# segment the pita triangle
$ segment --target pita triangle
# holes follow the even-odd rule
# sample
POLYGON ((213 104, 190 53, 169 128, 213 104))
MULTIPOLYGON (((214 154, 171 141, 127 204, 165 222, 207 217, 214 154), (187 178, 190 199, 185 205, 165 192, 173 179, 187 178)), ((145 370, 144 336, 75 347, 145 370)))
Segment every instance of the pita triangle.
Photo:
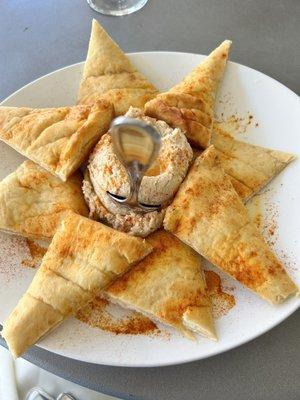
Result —
POLYGON ((216 335, 211 310, 210 300, 206 290, 205 279, 202 272, 200 257, 191 249, 166 231, 160 230, 151 235, 146 239, 154 248, 153 252, 110 286, 105 293, 112 301, 126 308, 132 309, 141 313, 156 321, 162 322, 175 328, 189 337, 193 337, 191 330, 209 338, 216 340, 216 335))
POLYGON ((6 143, 17 151, 41 166, 64 181, 73 173, 74 173, 85 160, 93 147, 98 141, 103 134, 107 132, 110 123, 113 117, 113 108, 111 104, 103 100, 98 102, 91 106, 81 106, 41 109, 9 107, 0 107, 0 139, 6 143))
POLYGON ((216 155, 210 147, 196 160, 184 182, 177 193, 173 202, 167 210, 164 222, 164 227, 212 263, 227 273, 260 296, 271 303, 275 304, 283 301, 288 297, 296 293, 298 289, 289 276, 283 266, 272 252, 255 225, 251 220, 245 207, 232 185, 230 179, 224 172, 220 166, 216 155))
POLYGON ((287 153, 273 150, 253 145, 240 141, 234 139, 219 127, 218 124, 214 124, 212 139, 212 143, 218 156, 222 168, 230 177, 234 187, 243 200, 246 201, 268 184, 271 180, 281 172, 289 163, 295 159, 294 155, 287 153))
POLYGON ((175 86, 167 92, 159 95, 145 105, 145 110, 146 114, 152 117, 166 121, 170 126, 182 129, 186 134, 191 144, 204 149, 209 146, 211 137, 213 117, 216 97, 219 86, 223 77, 231 43, 228 39, 217 48, 197 67, 188 75, 184 78, 182 82, 175 86))
POLYGON ((92 23, 92 28, 88 52, 78 96, 78 103, 83 104, 93 104, 98 98, 105 98, 114 104, 116 115, 121 115, 126 113, 130 106, 142 108, 147 101, 154 97, 157 93, 156 88, 140 73, 136 69, 120 48, 112 39, 98 22, 94 19, 92 23))
POLYGON ((151 252, 152 246, 144 240, 130 236, 107 227, 99 223, 70 212, 62 222, 53 239, 39 269, 25 294, 21 299, 4 324, 2 334, 6 341, 10 350, 15 357, 19 356, 44 335, 65 319, 74 314, 96 296, 99 291, 127 270, 134 263, 139 261, 151 252))
POLYGON ((88 210, 81 191, 82 181, 80 174, 74 174, 67 182, 63 182, 48 172, 31 161, 28 160, 23 163, 12 173, 0 182, 0 229, 6 232, 16 234, 35 239, 51 239, 67 211, 73 211, 84 216, 88 216, 88 210))

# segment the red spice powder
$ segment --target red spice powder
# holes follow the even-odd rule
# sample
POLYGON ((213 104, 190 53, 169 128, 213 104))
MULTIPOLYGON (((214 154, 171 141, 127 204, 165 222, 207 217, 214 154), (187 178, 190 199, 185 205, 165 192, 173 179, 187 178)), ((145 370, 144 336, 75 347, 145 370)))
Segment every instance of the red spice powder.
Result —
MULTIPOLYGON (((118 318, 110 314, 107 308, 110 304, 107 299, 101 297, 97 297, 85 307, 77 312, 76 318, 92 327, 97 328, 116 334, 126 334, 135 335, 142 334, 146 335, 149 334, 153 335, 158 334, 160 335, 164 333, 158 329, 155 323, 148 318, 136 312, 132 312, 129 316, 118 318)), ((235 299, 233 295, 225 292, 222 287, 220 275, 212 271, 205 271, 206 281, 209 295, 211 296, 213 309, 213 314, 216 319, 228 313, 231 308, 235 305, 235 299)))
POLYGON ((23 257, 26 257, 28 253, 26 242, 24 238, 17 236, 4 234, 0 233, 0 272, 2 281, 7 283, 11 281, 11 280, 20 279, 24 276, 24 269, 20 268, 20 265, 23 257))
POLYGON ((246 113, 246 114, 242 116, 235 113, 231 115, 228 117, 224 118, 224 115, 221 115, 221 119, 216 123, 213 125, 217 125, 221 128, 222 128, 229 133, 229 134, 234 136, 235 134, 242 133, 246 133, 250 127, 254 124, 257 128, 258 127, 258 123, 254 123, 254 116, 249 112, 246 113))
POLYGON ((133 335, 154 333, 158 333, 159 330, 155 324, 149 319, 138 313, 134 312, 130 315, 122 318, 117 318, 111 315, 111 314, 105 310, 109 303, 105 298, 98 297, 77 313, 76 318, 90 326, 117 334, 128 334, 133 335))
POLYGON ((205 274, 206 283, 208 292, 211 298, 214 318, 219 318, 227 314, 235 305, 235 297, 231 294, 224 292, 223 289, 220 276, 216 272, 212 271, 207 271, 206 269, 205 274))

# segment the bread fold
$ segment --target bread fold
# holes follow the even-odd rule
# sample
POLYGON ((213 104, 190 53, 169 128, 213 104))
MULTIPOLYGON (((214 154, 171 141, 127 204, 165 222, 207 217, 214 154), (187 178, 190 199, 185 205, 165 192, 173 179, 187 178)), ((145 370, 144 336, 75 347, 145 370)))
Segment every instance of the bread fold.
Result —
POLYGON ((273 304, 281 303, 290 296, 296 294, 298 289, 281 263, 274 254, 251 219, 241 199, 234 189, 229 177, 222 170, 213 146, 204 151, 196 160, 188 175, 177 193, 173 202, 167 210, 164 222, 164 227, 212 263, 266 300, 273 304))
POLYGON ((80 166, 87 158, 91 150, 103 134, 107 132, 111 121, 113 117, 113 106, 108 102, 104 100, 100 100, 91 106, 81 106, 54 108, 46 108, 38 109, 22 107, 0 107, 0 139, 20 153, 38 164, 64 181, 77 170, 80 166))
POLYGON ((152 246, 144 240, 130 236, 107 227, 99 223, 69 212, 58 229, 44 257, 41 265, 26 292, 7 319, 4 324, 2 334, 7 343, 12 354, 17 357, 24 353, 29 347, 35 343, 44 335, 65 319, 73 315, 90 301, 106 286, 120 275, 124 273, 135 263, 139 261, 152 251, 152 246))
POLYGON ((28 159, 20 165, 17 169, 0 182, 0 229, 6 232, 24 236, 33 239, 43 239, 48 240, 53 237, 60 223, 69 210, 84 216, 88 216, 88 210, 82 192, 82 176, 78 173, 73 174, 66 182, 62 182, 61 180, 28 159))
POLYGON ((212 143, 215 151, 222 168, 230 177, 232 183, 235 189, 244 201, 246 201, 262 189, 275 177, 291 162, 295 159, 295 155, 288 153, 274 150, 250 144, 234 139, 215 124, 212 136, 212 143))
POLYGON ((139 312, 156 321, 164 323, 173 327, 191 339, 193 331, 214 340, 217 338, 212 316, 210 299, 206 291, 205 279, 203 275, 200 258, 197 253, 168 232, 161 230, 150 235, 147 240, 154 248, 153 252, 107 288, 105 293, 112 301, 122 306, 139 312))
POLYGON ((100 98, 104 98, 114 105, 116 115, 122 115, 126 113, 130 106, 142 108, 146 102, 156 96, 157 92, 156 88, 137 70, 124 53, 108 34, 100 24, 94 19, 92 23, 92 28, 87 57, 84 68, 78 95, 78 103, 91 105, 100 98))
POLYGON ((223 77, 228 57, 231 41, 226 40, 218 47, 198 66, 178 84, 171 88, 168 92, 160 94, 145 105, 145 113, 150 116, 167 122, 170 126, 179 128, 184 131, 192 145, 204 149, 210 145, 215 104, 218 89, 223 77))

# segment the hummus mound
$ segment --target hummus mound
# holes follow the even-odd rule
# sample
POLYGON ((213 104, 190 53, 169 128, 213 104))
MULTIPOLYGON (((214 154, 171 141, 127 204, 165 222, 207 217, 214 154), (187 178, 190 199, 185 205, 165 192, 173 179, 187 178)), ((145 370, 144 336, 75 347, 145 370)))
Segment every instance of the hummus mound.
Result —
MULTIPOLYGON (((172 129, 167 123, 145 116, 141 109, 130 108, 126 115, 128 117, 140 119, 154 126, 158 131, 161 137, 161 148, 155 162, 146 173, 142 181, 139 194, 139 201, 144 204, 163 205, 169 201, 177 191, 181 183, 185 177, 193 156, 192 150, 183 132, 179 128, 172 129)), ((90 173, 90 177, 95 191, 98 195, 101 190, 110 192, 119 196, 125 197, 129 196, 130 188, 125 168, 118 159, 113 150, 112 137, 108 134, 104 134, 90 157, 90 162, 88 168, 90 173)))
POLYGON ((112 138, 109 133, 104 135, 96 146, 90 158, 83 184, 83 192, 90 209, 90 216, 95 219, 101 220, 116 229, 138 236, 144 237, 161 227, 166 208, 171 202, 181 183, 185 177, 193 157, 193 152, 183 132, 179 128, 174 129, 164 122, 144 115, 142 110, 131 107, 125 116, 140 119, 154 126, 157 130, 161 137, 161 147, 157 158, 154 163, 145 174, 142 181, 139 194, 139 201, 145 204, 162 206, 160 210, 147 213, 137 213, 120 204, 115 203, 108 195, 108 191, 118 196, 127 197, 130 191, 130 187, 126 171, 113 150, 112 138))
POLYGON ((117 207, 124 210, 120 213, 112 213, 104 206, 94 190, 89 175, 88 171, 86 171, 84 176, 83 185, 83 193, 90 210, 90 218, 102 221, 113 228, 135 236, 147 237, 148 235, 161 227, 164 219, 166 208, 159 211, 155 211, 143 214, 138 214, 123 206, 115 205, 117 207))

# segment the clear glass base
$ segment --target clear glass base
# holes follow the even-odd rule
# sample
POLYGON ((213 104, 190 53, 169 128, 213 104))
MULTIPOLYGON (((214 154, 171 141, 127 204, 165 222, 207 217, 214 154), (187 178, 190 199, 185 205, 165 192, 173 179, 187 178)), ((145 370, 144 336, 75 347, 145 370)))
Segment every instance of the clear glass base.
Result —
POLYGON ((91 8, 100 13, 107 15, 120 16, 130 14, 142 8, 146 4, 148 0, 87 0, 87 1, 91 8))

